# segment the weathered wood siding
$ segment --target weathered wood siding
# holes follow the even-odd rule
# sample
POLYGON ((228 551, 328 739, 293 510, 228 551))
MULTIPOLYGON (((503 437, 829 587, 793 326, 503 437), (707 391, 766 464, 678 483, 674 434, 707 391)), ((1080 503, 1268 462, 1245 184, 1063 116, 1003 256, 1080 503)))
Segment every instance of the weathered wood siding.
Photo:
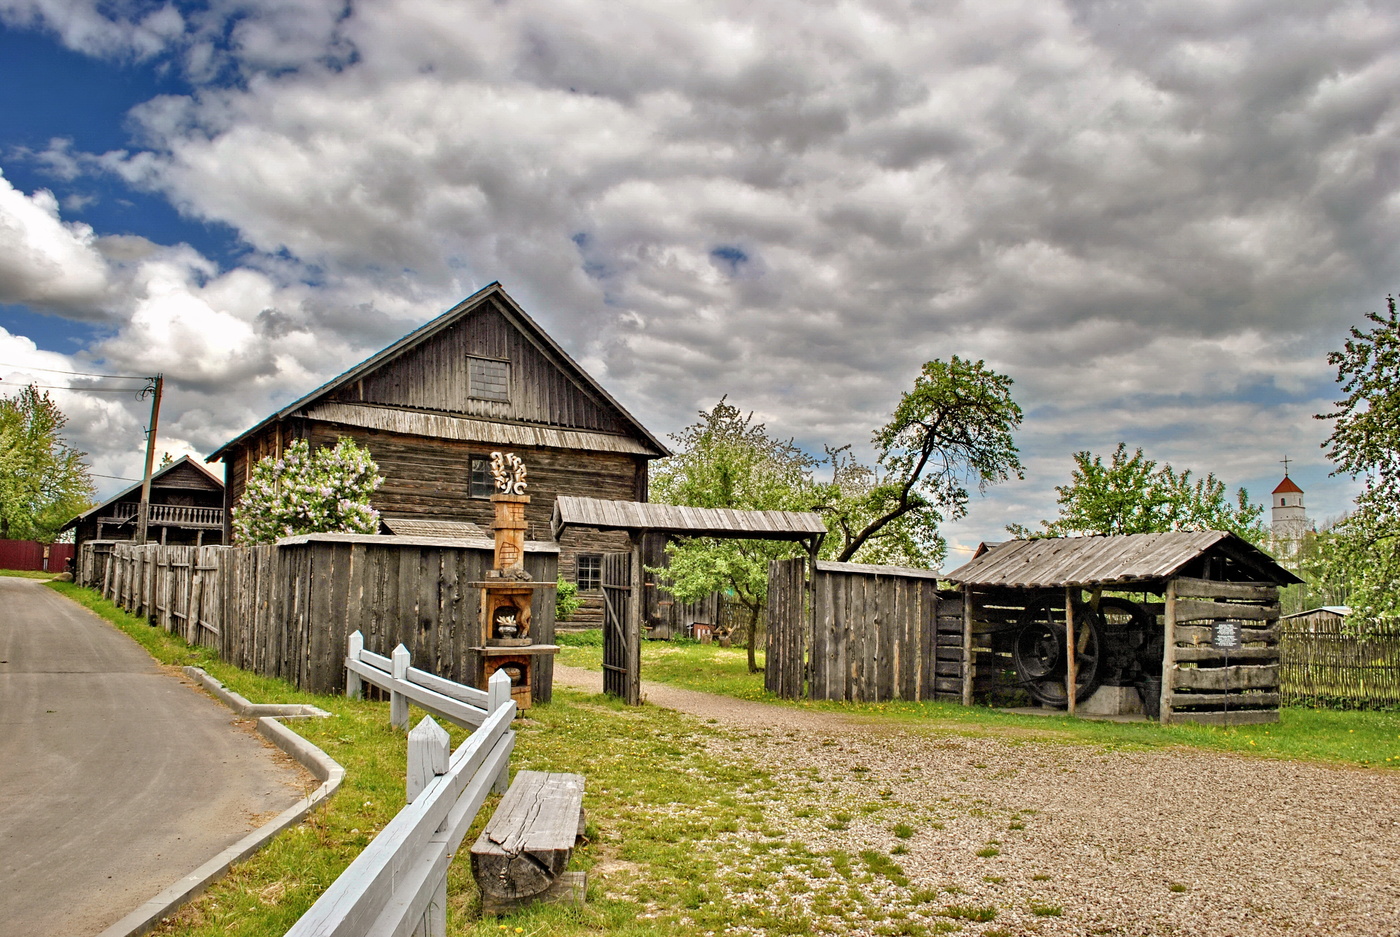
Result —
POLYGON ((962 691, 962 603, 960 594, 939 592, 936 579, 918 571, 903 576, 884 566, 862 569, 854 564, 840 564, 841 570, 817 568, 809 594, 805 581, 806 561, 799 559, 770 563, 766 687, 782 697, 858 701, 957 699, 962 691))
POLYGON ((461 414, 484 419, 528 422, 622 434, 632 431, 613 406, 589 392, 563 370, 563 366, 516 328, 493 301, 328 398, 349 403, 368 403, 461 414), (467 358, 472 356, 509 361, 510 401, 474 399, 469 394, 467 358))
MULTIPOLYGON (((404 542, 387 537, 373 544, 318 539, 278 546, 189 548, 116 544, 98 582, 86 582, 125 609, 193 642, 216 648, 223 659, 243 669, 284 679, 313 692, 335 692, 344 685, 344 655, 349 633, 361 630, 367 649, 386 655, 400 642, 410 649, 416 666, 457 682, 472 683, 480 663, 470 648, 480 643, 480 588, 468 584, 482 581, 493 562, 491 549, 404 542)), ((538 590, 532 610, 532 634, 538 643, 552 643, 554 635, 553 590, 538 590)), ((553 552, 526 552, 526 568, 536 580, 553 582, 557 574, 553 552)), ((534 669, 531 690, 536 702, 550 701, 553 661, 543 655, 534 669)), ((99 566, 95 556, 81 568, 95 571, 99 566)))

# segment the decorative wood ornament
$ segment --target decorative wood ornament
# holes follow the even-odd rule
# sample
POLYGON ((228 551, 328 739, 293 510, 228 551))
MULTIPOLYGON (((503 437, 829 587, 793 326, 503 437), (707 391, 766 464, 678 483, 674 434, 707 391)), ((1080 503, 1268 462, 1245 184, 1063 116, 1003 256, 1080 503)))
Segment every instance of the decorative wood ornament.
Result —
POLYGON ((498 451, 491 454, 491 472, 500 493, 511 495, 524 495, 526 487, 526 469, 521 459, 512 453, 502 453, 498 451))

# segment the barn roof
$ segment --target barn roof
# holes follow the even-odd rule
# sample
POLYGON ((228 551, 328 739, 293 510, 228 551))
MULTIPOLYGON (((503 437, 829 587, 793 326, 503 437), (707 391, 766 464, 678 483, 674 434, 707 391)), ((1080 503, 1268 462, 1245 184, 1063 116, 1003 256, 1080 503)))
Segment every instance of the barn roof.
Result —
MULTIPOLYGON (((181 467, 187 465, 199 471, 220 491, 225 487, 223 481, 204 465, 186 455, 153 472, 151 478, 153 487, 164 487, 158 483, 163 477, 181 467)), ((139 494, 144 482, 136 482, 67 522, 60 530, 67 530, 74 527, 106 506, 119 502, 133 494, 139 494)))
POLYGON ((823 537, 828 532, 820 516, 812 512, 752 511, 717 508, 703 508, 569 496, 561 496, 556 499, 552 525, 556 540, 567 527, 626 530, 630 532, 665 532, 688 536, 706 536, 748 539, 804 540, 823 537))
POLYGON ((1177 574, 1189 563, 1212 551, 1228 558, 1247 570, 1249 580, 1288 584, 1302 581, 1266 554, 1238 536, 1224 531, 1179 532, 1014 540, 979 549, 973 560, 943 577, 965 585, 1019 588, 1040 588, 1105 585, 1166 580, 1177 574))
MULTIPOLYGON (((546 350, 572 377, 615 409, 642 442, 645 452, 655 458, 669 456, 671 452, 619 403, 530 317, 506 292, 499 282, 493 282, 442 314, 306 395, 277 411, 219 448, 209 456, 207 461, 219 461, 235 446, 272 423, 286 418, 309 407, 343 387, 363 378, 389 361, 422 344, 480 308, 494 297, 504 308, 510 320, 538 346, 546 350)), ((575 433, 580 437, 597 437, 603 434, 575 433)), ((477 423, 481 421, 466 420, 462 423, 477 423)), ((351 425, 361 425, 350 419, 351 425)))

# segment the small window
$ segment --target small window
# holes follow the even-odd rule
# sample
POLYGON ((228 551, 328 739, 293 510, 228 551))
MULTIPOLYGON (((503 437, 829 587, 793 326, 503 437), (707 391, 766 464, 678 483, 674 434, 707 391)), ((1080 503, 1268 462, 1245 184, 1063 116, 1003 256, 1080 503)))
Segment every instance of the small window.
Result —
POLYGON ((471 398, 509 402, 509 362, 504 360, 473 357, 468 357, 469 395, 471 398))
POLYGON ((576 583, 580 592, 598 591, 601 587, 602 571, 602 554, 580 554, 577 558, 577 568, 576 583))
POLYGON ((490 469, 490 458, 483 456, 471 456, 469 460, 470 486, 470 497, 476 499, 483 499, 490 498, 495 491, 495 485, 490 469))

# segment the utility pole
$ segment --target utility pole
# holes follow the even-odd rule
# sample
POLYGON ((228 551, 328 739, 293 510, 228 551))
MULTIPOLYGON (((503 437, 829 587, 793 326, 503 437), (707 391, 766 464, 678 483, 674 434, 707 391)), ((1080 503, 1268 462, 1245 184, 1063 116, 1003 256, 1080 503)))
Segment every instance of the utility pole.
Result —
POLYGON ((152 394, 152 407, 150 423, 147 433, 147 449, 141 496, 138 508, 138 522, 136 542, 141 545, 147 543, 150 512, 150 492, 154 461, 160 405, 163 391, 163 375, 158 373, 150 381, 140 395, 140 399, 152 394))

